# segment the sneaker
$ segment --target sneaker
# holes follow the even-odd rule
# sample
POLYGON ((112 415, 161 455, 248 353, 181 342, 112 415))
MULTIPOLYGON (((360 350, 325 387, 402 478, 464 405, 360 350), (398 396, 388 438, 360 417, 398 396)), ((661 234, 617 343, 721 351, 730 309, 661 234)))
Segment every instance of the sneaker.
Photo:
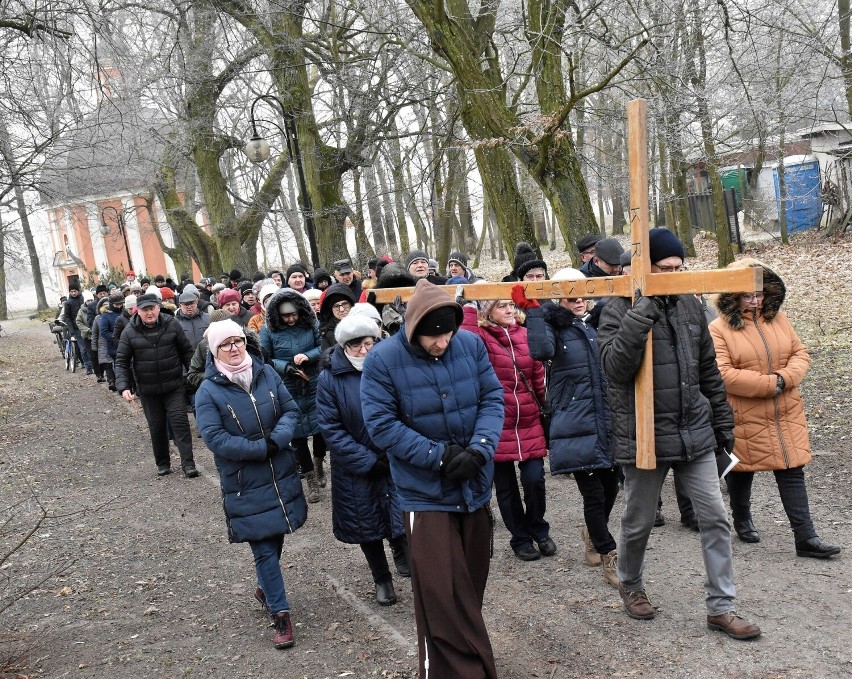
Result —
POLYGON ((275 632, 273 642, 276 649, 285 649, 294 646, 294 637, 292 624, 288 610, 276 613, 273 617, 273 625, 275 632))
POLYGON ((549 557, 555 555, 557 551, 557 546, 553 540, 548 536, 543 540, 538 543, 539 551, 542 556, 549 557))
POLYGON ((157 476, 163 476, 167 475, 171 473, 171 468, 169 464, 162 464, 157 466, 157 476))
POLYGON ((760 629, 757 625, 750 623, 732 611, 727 613, 713 616, 707 616, 707 627, 712 630, 720 631, 737 640, 745 640, 758 638, 762 633, 760 629))
POLYGON ((266 600, 265 594, 260 587, 256 587, 254 594, 255 600, 259 602, 262 608, 265 613, 270 614, 270 610, 266 600))
POLYGON ((188 478, 194 478, 199 476, 199 473, 193 462, 189 462, 182 466, 184 474, 188 478))
POLYGON ((644 589, 636 591, 630 591, 625 589, 620 582, 618 588, 624 603, 626 612, 628 616, 634 619, 643 620, 653 619, 656 615, 656 611, 650 602, 644 589))
POLYGON ((513 548, 514 553, 517 558, 523 561, 534 561, 539 559, 540 555, 539 553, 532 544, 528 544, 513 548))

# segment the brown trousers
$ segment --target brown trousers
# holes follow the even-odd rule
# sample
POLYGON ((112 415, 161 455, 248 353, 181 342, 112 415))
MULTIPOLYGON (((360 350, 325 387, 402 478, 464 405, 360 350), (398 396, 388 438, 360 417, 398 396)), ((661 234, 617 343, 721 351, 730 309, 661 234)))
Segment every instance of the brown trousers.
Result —
POLYGON ((496 679, 497 675, 492 648, 482 615, 482 606, 490 564, 493 519, 486 505, 472 514, 435 511, 406 513, 406 527, 410 551, 413 597, 418 639, 419 675, 420 679, 496 679))

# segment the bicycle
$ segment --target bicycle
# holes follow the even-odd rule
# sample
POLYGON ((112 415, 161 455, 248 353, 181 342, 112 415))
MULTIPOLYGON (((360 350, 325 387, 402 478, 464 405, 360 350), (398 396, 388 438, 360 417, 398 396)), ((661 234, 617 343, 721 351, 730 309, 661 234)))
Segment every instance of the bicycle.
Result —
POLYGON ((55 339, 60 354, 64 359, 65 355, 65 341, 63 337, 63 330, 66 326, 64 322, 58 319, 55 319, 48 322, 49 328, 55 339))
POLYGON ((75 373, 80 362, 79 348, 77 344, 77 338, 72 335, 66 323, 59 321, 55 321, 54 324, 55 327, 61 328, 62 338, 62 353, 65 363, 65 369, 75 373))

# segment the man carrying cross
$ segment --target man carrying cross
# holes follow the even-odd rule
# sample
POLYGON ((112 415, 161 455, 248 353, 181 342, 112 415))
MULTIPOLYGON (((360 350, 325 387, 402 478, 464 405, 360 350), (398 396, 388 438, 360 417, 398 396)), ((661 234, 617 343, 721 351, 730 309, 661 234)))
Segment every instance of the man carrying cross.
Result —
MULTIPOLYGON (((618 545, 618 577, 627 615, 636 619, 652 619, 656 613, 645 592, 642 578, 646 546, 653 524, 660 488, 670 466, 680 477, 695 509, 700 529, 706 573, 705 585, 708 628, 723 632, 736 639, 758 638, 762 631, 734 612, 735 591, 730 540, 730 528, 720 489, 714 452, 721 448, 733 450, 733 417, 716 363, 713 344, 700 303, 691 294, 637 298, 633 304, 625 297, 612 298, 603 309, 598 334, 602 364, 607 376, 615 458, 625 471, 625 506, 618 545), (652 330, 654 433, 656 465, 652 470, 637 467, 637 440, 634 383, 644 355, 648 333, 652 330)), ((680 271, 685 255, 682 244, 672 232, 661 228, 650 230, 648 240, 652 274, 680 271)))

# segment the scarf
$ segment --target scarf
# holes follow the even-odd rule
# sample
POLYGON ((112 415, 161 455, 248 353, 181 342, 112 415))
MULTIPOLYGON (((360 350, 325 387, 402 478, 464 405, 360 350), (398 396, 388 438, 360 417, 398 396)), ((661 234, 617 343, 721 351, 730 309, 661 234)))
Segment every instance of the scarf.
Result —
POLYGON ((250 387, 253 375, 252 364, 252 357, 247 351, 245 357, 241 363, 236 366, 232 366, 219 360, 218 358, 214 357, 214 363, 219 372, 221 373, 232 382, 243 388, 245 391, 250 393, 250 387))
POLYGON ((349 361, 356 370, 360 372, 363 370, 363 365, 367 355, 361 356, 351 356, 344 351, 344 354, 349 361))

